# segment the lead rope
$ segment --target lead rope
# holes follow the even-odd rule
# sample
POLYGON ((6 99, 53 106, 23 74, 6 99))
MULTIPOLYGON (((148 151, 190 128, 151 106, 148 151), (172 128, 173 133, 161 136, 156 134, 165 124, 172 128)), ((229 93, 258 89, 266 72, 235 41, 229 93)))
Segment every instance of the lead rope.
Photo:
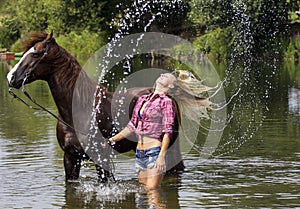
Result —
MULTIPOLYGON (((27 72, 25 78, 23 79, 22 86, 22 91, 27 98, 38 107, 33 107, 33 106, 29 104, 24 100, 13 92, 12 88, 9 88, 8 91, 13 97, 15 99, 16 99, 24 104, 31 109, 35 110, 44 111, 46 112, 65 125, 72 129, 76 132, 78 132, 84 135, 89 136, 89 134, 81 130, 77 129, 76 129, 71 125, 66 122, 58 116, 53 113, 49 110, 38 103, 34 100, 26 90, 25 87, 25 83, 30 73, 31 72, 27 72)), ((114 178, 113 172, 115 169, 114 163, 113 160, 110 159, 112 157, 109 157, 109 162, 110 162, 112 166, 111 165, 110 171, 110 175, 109 177, 113 179, 114 182, 115 180, 115 176, 114 178)))
POLYGON ((39 107, 34 107, 26 102, 21 98, 14 93, 12 89, 13 88, 9 88, 9 93, 16 99, 20 101, 28 107, 35 110, 44 111, 46 112, 62 123, 75 131, 77 131, 84 135, 89 135, 89 134, 81 130, 76 129, 71 125, 66 122, 56 115, 49 110, 38 103, 34 100, 26 90, 25 87, 25 83, 30 73, 31 72, 27 72, 22 84, 22 91, 25 96, 34 104, 39 107))

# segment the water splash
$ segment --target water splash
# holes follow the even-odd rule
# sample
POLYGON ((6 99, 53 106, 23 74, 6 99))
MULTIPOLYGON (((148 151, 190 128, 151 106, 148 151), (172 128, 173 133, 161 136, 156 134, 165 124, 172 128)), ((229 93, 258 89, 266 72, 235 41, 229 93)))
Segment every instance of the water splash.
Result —
MULTIPOLYGON (((260 66, 257 63, 257 58, 254 53, 257 45, 253 30, 254 27, 251 18, 248 14, 247 2, 244 0, 236 0, 231 3, 232 22, 233 34, 233 49, 228 69, 226 71, 226 78, 224 85, 227 90, 228 95, 235 95, 228 100, 233 103, 223 103, 231 109, 227 122, 229 125, 225 130, 224 141, 222 146, 218 149, 219 153, 224 154, 234 151, 244 144, 247 140, 251 139, 262 123, 264 118, 264 112, 269 109, 263 100, 269 98, 269 87, 263 90, 260 88, 261 80, 255 79, 262 75, 260 70, 255 69, 260 66)), ((128 35, 133 31, 138 30, 145 32, 153 29, 153 23, 157 22, 156 20, 165 14, 164 6, 174 7, 182 1, 151 1, 142 0, 132 2, 130 6, 124 10, 124 15, 117 19, 112 20, 112 25, 117 25, 117 33, 112 37, 110 42, 106 48, 104 55, 97 68, 100 73, 97 90, 94 96, 101 96, 105 97, 105 92, 100 90, 100 85, 106 85, 108 88, 113 86, 107 80, 105 76, 109 76, 117 82, 117 85, 121 84, 128 83, 127 76, 131 74, 134 70, 131 61, 134 58, 132 54, 138 54, 138 48, 143 43, 144 37, 142 33, 139 38, 130 40, 128 48, 132 49, 122 60, 115 63, 111 63, 115 58, 124 56, 114 49, 120 44, 119 40, 128 35), (113 65, 123 65, 120 80, 118 77, 117 72, 111 71, 108 66, 113 65), (150 14, 151 18, 144 17, 150 14)), ((93 108, 90 130, 91 136, 91 140, 99 134, 96 118, 96 114, 99 114, 101 101, 93 108)), ((118 119, 120 115, 125 114, 121 109, 125 98, 119 99, 119 106, 120 110, 113 119, 114 126, 120 126, 118 119)), ((274 63, 268 64, 275 69, 269 77, 273 77, 276 71, 275 59, 274 63)), ((126 88, 122 86, 118 93, 126 92, 126 88)), ((262 80, 268 85, 272 86, 269 79, 262 80)), ((123 3, 120 3, 116 6, 121 8, 123 3)), ((208 133, 205 129, 203 134, 208 133)), ((225 127, 221 127, 222 132, 225 127)), ((201 150, 197 146, 196 150, 201 150)), ((117 132, 116 128, 112 131, 117 132)))
POLYGON ((139 193, 142 189, 142 187, 130 181, 119 181, 116 183, 100 184, 92 180, 89 180, 86 178, 79 180, 81 181, 77 183, 79 184, 74 184, 74 187, 76 196, 80 197, 80 198, 85 205, 90 205, 91 203, 95 203, 99 204, 97 208, 101 206, 104 208, 111 203, 121 202, 125 200, 129 197, 127 196, 132 196, 137 193, 139 193))
POLYGON ((233 42, 233 48, 228 68, 226 71, 226 80, 225 85, 227 90, 233 92, 237 89, 242 89, 235 101, 230 107, 230 111, 231 123, 225 132, 224 136, 225 140, 218 150, 221 155, 230 153, 238 149, 247 141, 252 139, 261 126, 265 118, 265 114, 268 110, 268 102, 270 98, 270 93, 276 84, 277 67, 278 59, 276 58, 279 53, 278 47, 275 47, 275 41, 279 33, 279 21, 281 20, 276 19, 277 23, 273 23, 275 27, 264 30, 264 27, 268 28, 264 19, 267 14, 275 12, 269 10, 273 7, 262 7, 260 12, 263 14, 255 26, 249 14, 249 8, 246 0, 237 0, 232 2, 231 6, 232 10, 228 12, 234 15, 232 16, 233 42), (265 43, 270 42, 270 49, 266 46, 262 46, 263 49, 257 50, 261 47, 261 43, 265 43), (271 50, 274 58, 268 60, 264 53, 270 54, 271 50), (261 40, 257 40, 257 26, 260 30, 261 40))
MULTIPOLYGON (((124 11, 124 14, 118 19, 112 19, 112 27, 113 25, 117 26, 117 31, 111 39, 104 51, 103 55, 100 59, 97 69, 99 74, 97 88, 94 95, 94 98, 106 98, 106 93, 102 88, 103 85, 108 88, 112 85, 107 81, 106 76, 108 76, 113 79, 116 78, 116 73, 110 70, 109 66, 122 64, 123 68, 122 77, 118 84, 123 84, 128 82, 126 76, 132 72, 131 61, 133 54, 137 53, 139 45, 143 40, 143 34, 141 34, 139 38, 130 40, 129 45, 133 46, 131 51, 124 55, 116 50, 121 43, 118 41, 125 36, 130 34, 134 28, 138 28, 142 29, 142 32, 146 32, 151 29, 151 27, 156 19, 166 12, 164 7, 175 8, 182 4, 182 1, 177 0, 173 1, 157 0, 153 1, 143 0, 133 1, 124 11), (125 56, 123 60, 113 63, 116 58, 125 56), (148 18, 149 14, 151 18, 148 18)), ((99 138, 103 138, 101 132, 98 127, 97 115, 101 113, 102 100, 98 101, 94 100, 90 123, 88 143, 85 150, 98 156, 93 157, 101 167, 103 162, 104 163, 108 161, 107 159, 103 159, 103 155, 101 155, 101 147, 99 138)), ((115 128, 119 126, 118 118, 122 115, 126 114, 122 108, 118 112, 113 119, 113 129, 111 134, 115 133, 119 130, 115 128)), ((120 98, 118 102, 121 108, 125 98, 120 98)), ((122 92, 124 93, 128 90, 125 88, 121 88, 119 94, 122 92)), ((119 3, 116 7, 121 8, 123 3, 119 3)), ((111 150, 109 156, 114 155, 113 150, 111 150)))

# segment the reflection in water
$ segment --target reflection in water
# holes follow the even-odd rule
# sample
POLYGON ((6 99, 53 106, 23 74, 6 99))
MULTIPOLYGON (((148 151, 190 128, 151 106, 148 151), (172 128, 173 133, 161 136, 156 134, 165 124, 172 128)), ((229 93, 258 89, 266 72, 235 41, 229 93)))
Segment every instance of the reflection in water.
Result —
POLYGON ((164 194, 161 189, 153 189, 155 190, 151 190, 139 193, 136 193, 135 197, 136 207, 137 208, 150 208, 163 209, 167 208, 166 205, 166 201, 163 201, 164 197, 165 198, 164 194))
POLYGON ((217 207, 244 208, 245 205, 255 208, 265 206, 271 207, 286 206, 297 206, 300 197, 299 190, 300 164, 297 158, 293 161, 280 160, 267 158, 254 157, 245 159, 237 158, 224 158, 204 161, 200 162, 190 161, 189 171, 184 174, 182 181, 183 188, 180 188, 180 194, 183 193, 196 205, 200 207, 205 207, 208 205, 211 207, 217 207), (198 194, 197 196, 189 193, 191 186, 194 190, 194 194, 198 194))
POLYGON ((292 87, 290 88, 289 89, 288 95, 289 99, 288 97, 289 112, 292 114, 294 114, 300 116, 300 89, 293 87, 292 87))
MULTIPOLYGON (((171 208, 173 209, 180 208, 179 203, 179 198, 178 187, 180 184, 180 176, 176 175, 167 175, 163 183, 162 187, 156 190, 146 190, 144 186, 139 183, 136 175, 134 169, 123 169, 123 166, 131 168, 131 162, 127 163, 122 160, 116 160, 116 171, 117 182, 111 182, 106 184, 98 183, 96 176, 93 178, 89 175, 92 175, 92 171, 85 171, 79 180, 66 185, 66 192, 65 190, 66 202, 64 208, 72 208, 76 207, 83 208, 120 208, 124 209, 141 208, 155 208, 160 209, 171 208), (132 176, 129 179, 128 176, 132 176)), ((88 167, 92 166, 91 162, 88 167)))
POLYGON ((74 182, 66 185, 65 198, 66 196, 66 203, 63 208, 120 208, 124 209, 141 208, 153 208, 160 209, 171 208, 173 209, 180 208, 179 204, 178 183, 178 177, 166 177, 168 183, 167 190, 164 186, 159 189, 146 191, 137 181, 137 179, 126 181, 117 181, 116 183, 100 184, 94 179, 88 178, 81 178, 78 182, 74 182))

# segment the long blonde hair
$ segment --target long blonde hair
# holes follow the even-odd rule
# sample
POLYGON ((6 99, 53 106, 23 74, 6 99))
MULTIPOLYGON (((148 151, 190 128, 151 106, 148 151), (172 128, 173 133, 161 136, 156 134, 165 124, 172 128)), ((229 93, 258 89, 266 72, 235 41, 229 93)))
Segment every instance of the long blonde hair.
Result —
POLYGON ((175 87, 169 90, 168 94, 174 99, 178 106, 181 111, 191 120, 198 122, 199 118, 203 118, 210 119, 208 112, 214 109, 215 104, 210 100, 219 89, 221 85, 219 83, 216 87, 211 87, 204 85, 202 81, 196 78, 191 72, 182 70, 175 70, 175 74, 177 78, 175 84, 174 82, 175 87))

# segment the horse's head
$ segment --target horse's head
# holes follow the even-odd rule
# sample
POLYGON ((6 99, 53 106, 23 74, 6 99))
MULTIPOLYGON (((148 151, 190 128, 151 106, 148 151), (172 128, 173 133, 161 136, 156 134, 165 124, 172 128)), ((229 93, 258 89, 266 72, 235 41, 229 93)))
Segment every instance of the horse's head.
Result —
POLYGON ((52 37, 52 31, 50 34, 40 33, 31 34, 31 38, 24 44, 25 51, 19 62, 18 62, 8 74, 7 77, 8 83, 10 87, 19 88, 23 85, 34 81, 38 79, 42 79, 46 72, 46 65, 49 54, 54 52, 50 52, 51 47, 53 47, 56 41, 52 37))

